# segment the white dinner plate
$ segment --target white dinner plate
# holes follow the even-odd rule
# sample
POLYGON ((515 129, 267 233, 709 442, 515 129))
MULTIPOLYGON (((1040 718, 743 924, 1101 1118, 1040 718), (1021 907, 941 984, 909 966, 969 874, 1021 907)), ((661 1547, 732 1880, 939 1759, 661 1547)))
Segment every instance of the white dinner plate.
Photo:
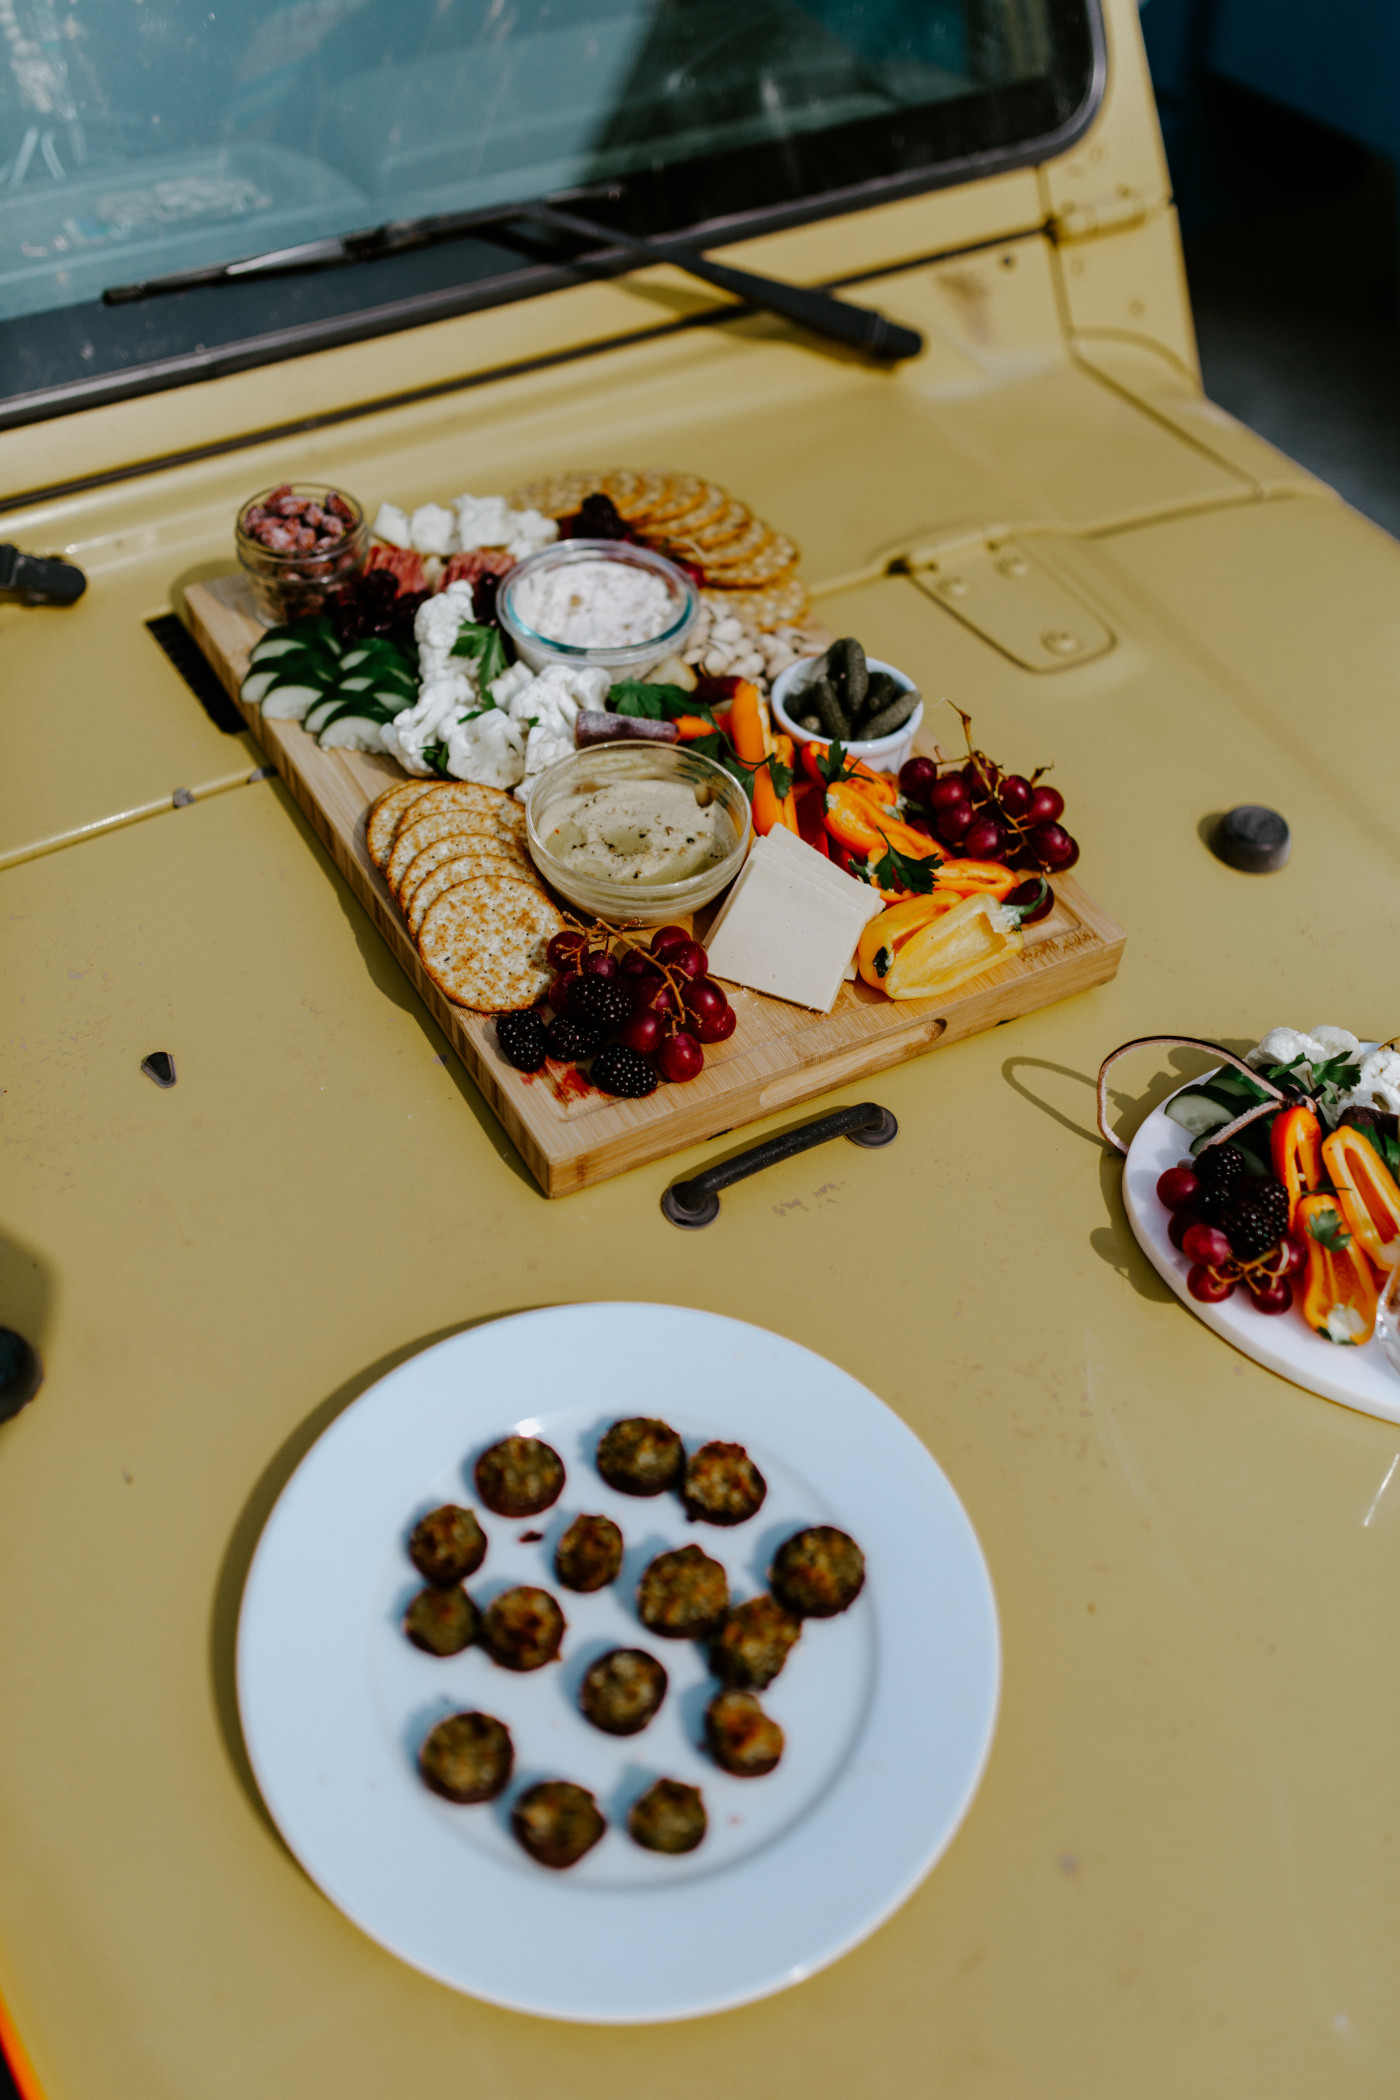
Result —
POLYGON ((382 1946, 444 1983, 513 2009, 582 2022, 650 2022, 707 2013, 753 2000, 805 1978, 865 1937, 908 1896, 947 1846, 974 1796, 991 1744, 999 1689, 999 1637, 991 1583, 974 1530, 942 1470, 900 1419, 844 1371, 782 1337, 726 1318, 667 1306, 600 1303, 525 1313, 454 1336, 393 1371, 342 1413, 303 1460, 272 1512, 249 1572, 238 1631, 238 1697, 248 1751, 264 1798, 291 1849, 331 1901, 382 1946), (715 1688, 699 1646, 649 1636, 632 1608, 638 1575, 657 1551, 694 1541, 726 1565, 736 1600, 762 1591, 774 1549, 796 1529, 831 1522, 856 1537, 867 1557, 866 1587, 845 1615, 808 1623, 782 1674, 761 1698, 788 1738, 779 1768, 760 1780, 725 1776, 699 1748, 704 1705, 715 1688), (404 1545, 418 1516, 447 1499, 478 1509, 491 1545, 468 1589, 479 1603, 522 1581, 557 1595, 568 1623, 561 1662, 525 1676, 496 1667, 479 1647, 441 1661, 410 1646, 399 1621, 418 1584, 404 1545), (608 1422, 634 1413, 664 1416, 692 1448, 714 1437, 744 1444, 769 1483, 762 1510, 732 1530, 688 1522, 677 1496, 630 1498, 606 1487, 591 1461, 608 1422), (471 1708, 494 1714, 511 1729, 517 1766, 506 1795, 491 1805, 455 1807, 424 1788, 414 1762, 424 1735, 444 1715, 471 1708), (510 1803, 544 1777, 571 1779, 593 1790, 610 1826, 598 1846, 566 1873, 535 1865, 510 1836, 510 1803), (628 1739, 599 1734, 577 1711, 578 1681, 592 1659, 616 1645, 643 1646, 666 1664, 671 1688, 652 1726, 628 1739), (563 1457, 568 1475, 561 1499, 538 1519, 512 1523, 478 1504, 471 1471, 481 1451, 509 1432, 543 1436, 563 1457), (684 1858, 645 1853, 626 1834, 626 1808, 659 1775, 701 1787, 710 1820, 704 1844, 684 1858), (627 1549, 622 1576, 608 1590, 581 1596, 558 1585, 551 1558, 560 1531, 580 1512, 605 1512, 621 1525, 627 1549))
MULTIPOLYGON (((1364 1345, 1335 1345, 1313 1331, 1302 1318, 1300 1290, 1295 1279, 1295 1304, 1289 1312, 1276 1315, 1259 1314, 1243 1288, 1219 1304, 1206 1304, 1191 1297, 1186 1280, 1192 1263, 1171 1244, 1168 1234, 1170 1215, 1155 1194, 1161 1173, 1189 1158, 1190 1135, 1158 1106, 1132 1139, 1124 1170, 1123 1187, 1125 1207, 1136 1238, 1157 1271, 1195 1315, 1249 1357, 1301 1387, 1365 1413, 1400 1423, 1400 1380, 1374 1336, 1364 1345)), ((1200 1077, 1188 1083, 1199 1087, 1200 1077)))

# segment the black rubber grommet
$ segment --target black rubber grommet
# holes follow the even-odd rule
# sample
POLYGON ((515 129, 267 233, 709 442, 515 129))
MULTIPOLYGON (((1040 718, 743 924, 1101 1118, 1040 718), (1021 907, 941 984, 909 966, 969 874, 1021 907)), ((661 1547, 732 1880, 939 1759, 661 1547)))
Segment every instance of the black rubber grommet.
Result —
POLYGON ((1213 851, 1226 864, 1242 872, 1257 873, 1273 872, 1283 867, 1291 855, 1291 836, 1288 824, 1277 812, 1261 805, 1241 805, 1232 809, 1220 819, 1211 842, 1213 851))
POLYGON ((897 1118, 889 1111, 881 1109, 881 1123, 873 1127, 847 1133, 850 1142, 866 1148, 879 1148, 891 1142, 898 1134, 897 1118))
POLYGON ((25 1407, 38 1391, 43 1375, 40 1359, 31 1344, 15 1331, 8 1328, 0 1328, 0 1423, 11 1419, 25 1407))
POLYGON ((693 1203, 687 1203, 681 1199, 689 1192, 689 1184, 682 1183, 671 1186, 662 1194, 661 1205, 664 1214, 672 1223, 687 1229, 697 1229, 713 1223, 720 1214, 720 1199, 714 1192, 701 1192, 693 1203))
POLYGON ((141 1071, 163 1089, 176 1085, 176 1072, 173 1058, 168 1052, 158 1051, 148 1055, 141 1063, 141 1071))

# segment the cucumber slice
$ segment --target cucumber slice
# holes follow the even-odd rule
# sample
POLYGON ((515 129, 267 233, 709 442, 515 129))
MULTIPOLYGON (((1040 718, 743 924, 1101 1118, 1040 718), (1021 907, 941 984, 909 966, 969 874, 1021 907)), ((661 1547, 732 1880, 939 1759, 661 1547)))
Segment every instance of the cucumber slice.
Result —
POLYGON ((271 662, 291 651, 309 651, 308 640, 293 629, 274 630, 260 638, 250 653, 250 662, 259 664, 271 662))
POLYGON ((338 689, 333 689, 318 698, 307 710, 303 718, 303 726, 310 733, 317 734, 344 704, 343 696, 338 689))
POLYGON ((270 685, 274 682, 275 672, 270 669, 253 670, 248 673, 240 687, 240 696, 244 702, 250 705, 259 705, 270 685))
POLYGON ((318 740, 322 749, 351 749, 369 752, 380 752, 384 750, 380 723, 358 713, 348 712, 339 715, 325 727, 318 740))
POLYGON ((320 685, 290 682, 273 686, 262 701, 263 718, 299 721, 303 719, 308 709, 325 697, 324 690, 320 685))
POLYGON ((1239 1110, 1224 1107, 1201 1090, 1189 1090, 1175 1096, 1165 1106, 1166 1115, 1194 1136, 1204 1135, 1233 1121, 1239 1110))

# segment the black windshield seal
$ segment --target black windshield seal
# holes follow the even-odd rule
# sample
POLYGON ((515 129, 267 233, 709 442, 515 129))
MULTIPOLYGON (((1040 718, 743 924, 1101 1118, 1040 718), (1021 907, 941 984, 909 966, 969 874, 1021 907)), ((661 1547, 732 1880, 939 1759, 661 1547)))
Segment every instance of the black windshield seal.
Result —
MULTIPOLYGON (((495 231, 312 274, 226 282, 127 306, 106 306, 97 300, 0 323, 0 429, 18 427, 523 300, 635 268, 627 253, 578 259, 514 229, 495 231)), ((1103 97, 1107 64, 1099 0, 1052 0, 1057 29, 1054 65, 1046 76, 910 113, 903 130, 886 118, 864 120, 821 134, 824 187, 819 193, 793 194, 792 162, 781 143, 756 145, 717 164, 680 163, 627 176, 616 201, 590 210, 620 231, 710 248, 958 185, 1049 159, 1069 149, 1089 127, 1103 97)))

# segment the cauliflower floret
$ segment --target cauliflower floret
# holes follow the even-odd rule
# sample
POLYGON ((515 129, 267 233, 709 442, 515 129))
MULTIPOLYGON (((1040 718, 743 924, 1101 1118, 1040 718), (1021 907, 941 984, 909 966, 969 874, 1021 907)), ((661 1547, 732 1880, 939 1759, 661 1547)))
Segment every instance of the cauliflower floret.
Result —
POLYGON ((432 770, 423 760, 425 746, 441 740, 463 712, 478 705, 476 682, 467 669, 453 669, 428 678, 420 686, 418 700, 412 708, 404 710, 382 732, 385 749, 399 758, 409 772, 424 777, 432 770))
MULTIPOLYGON (((575 721, 581 708, 602 708, 610 685, 610 674, 601 667, 552 665, 510 692, 508 704, 512 718, 528 729, 523 781, 516 794, 523 802, 535 778, 550 766, 572 753, 575 747, 575 721)), ((512 674, 508 673, 493 686, 493 697, 497 697, 512 674)))
POLYGON ((1285 1027, 1279 1027, 1268 1032, 1255 1049, 1248 1053, 1245 1061, 1256 1069, 1271 1064, 1288 1064, 1301 1057, 1310 1067, 1313 1062, 1324 1062, 1329 1054, 1323 1045, 1310 1036, 1285 1027))
POLYGON ((419 651, 420 676, 425 681, 442 672, 458 669, 468 660, 453 658, 451 652, 463 624, 472 620, 474 611, 471 583, 459 580, 424 602, 415 615, 414 632, 419 651))
POLYGON ((452 512, 441 505, 430 503, 417 508, 411 518, 409 528, 413 547, 423 554, 444 556, 456 551, 456 522, 452 512))
POLYGON ((528 688, 534 681, 534 675, 526 664, 518 661, 496 678, 489 687, 490 696, 497 707, 510 711, 512 701, 516 694, 528 688))
POLYGON ((410 522, 406 513, 396 505, 385 502, 379 506, 371 528, 373 537, 401 549, 409 549, 412 545, 410 522))
POLYGON ((489 707, 456 724, 447 735, 447 769, 454 777, 501 789, 514 788, 521 779, 525 768, 525 730, 498 707, 489 707))
POLYGON ((1352 1059, 1359 1055, 1361 1047, 1358 1038, 1349 1031, 1339 1027, 1320 1026, 1311 1031, 1311 1040, 1323 1049, 1328 1060, 1342 1055, 1352 1059))
POLYGON ((1400 1051, 1382 1047, 1367 1053, 1361 1058, 1358 1083, 1351 1092, 1342 1097, 1343 1106, 1366 1107, 1400 1115, 1400 1051))

